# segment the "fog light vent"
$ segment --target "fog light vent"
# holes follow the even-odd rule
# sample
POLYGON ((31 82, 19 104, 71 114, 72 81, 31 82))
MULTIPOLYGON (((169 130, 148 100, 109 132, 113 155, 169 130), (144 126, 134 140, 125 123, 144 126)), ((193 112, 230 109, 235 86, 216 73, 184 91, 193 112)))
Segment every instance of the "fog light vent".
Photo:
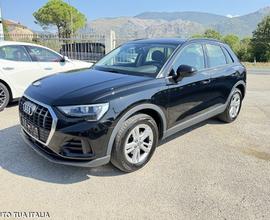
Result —
POLYGON ((82 139, 72 139, 72 140, 65 142, 63 146, 62 145, 61 153, 63 156, 77 158, 83 158, 91 156, 93 153, 90 144, 86 141, 82 139))

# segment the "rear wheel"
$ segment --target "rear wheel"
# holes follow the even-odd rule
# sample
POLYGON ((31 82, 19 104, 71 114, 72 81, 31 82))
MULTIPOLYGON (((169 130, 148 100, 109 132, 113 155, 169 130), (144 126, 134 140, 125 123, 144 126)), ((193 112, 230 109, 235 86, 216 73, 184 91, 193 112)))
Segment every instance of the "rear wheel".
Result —
POLYGON ((116 137, 114 147, 112 151, 112 156, 111 161, 114 166, 121 170, 125 172, 132 172, 137 170, 141 168, 148 163, 152 156, 156 148, 158 141, 158 128, 153 118, 147 115, 143 114, 139 114, 132 117, 125 121, 118 133, 116 137))
POLYGON ((8 104, 10 100, 10 96, 9 92, 7 88, 4 84, 0 83, 0 111, 3 111, 4 109, 8 104))
POLYGON ((234 121, 238 116, 240 112, 242 104, 242 94, 240 90, 239 89, 235 89, 232 96, 230 101, 225 111, 220 115, 219 114, 219 119, 225 122, 230 123, 234 121))

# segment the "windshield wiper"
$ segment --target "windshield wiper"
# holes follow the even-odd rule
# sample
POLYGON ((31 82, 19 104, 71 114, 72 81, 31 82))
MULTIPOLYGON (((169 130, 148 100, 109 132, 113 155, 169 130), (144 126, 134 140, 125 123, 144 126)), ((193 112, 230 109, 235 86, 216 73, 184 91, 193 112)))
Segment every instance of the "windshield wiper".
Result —
POLYGON ((121 73, 119 71, 112 69, 106 69, 105 71, 113 73, 121 73))

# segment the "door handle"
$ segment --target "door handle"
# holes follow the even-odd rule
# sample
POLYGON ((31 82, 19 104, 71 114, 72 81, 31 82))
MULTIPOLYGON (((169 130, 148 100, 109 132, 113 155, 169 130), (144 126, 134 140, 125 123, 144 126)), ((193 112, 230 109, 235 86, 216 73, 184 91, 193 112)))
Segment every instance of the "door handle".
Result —
POLYGON ((14 70, 14 67, 4 67, 1 69, 6 70, 14 70))
POLYGON ((202 81, 203 84, 205 85, 210 83, 211 81, 211 79, 206 80, 202 81))
POLYGON ((49 67, 45 68, 43 69, 45 70, 49 70, 47 71, 52 70, 54 69, 50 67, 49 67))

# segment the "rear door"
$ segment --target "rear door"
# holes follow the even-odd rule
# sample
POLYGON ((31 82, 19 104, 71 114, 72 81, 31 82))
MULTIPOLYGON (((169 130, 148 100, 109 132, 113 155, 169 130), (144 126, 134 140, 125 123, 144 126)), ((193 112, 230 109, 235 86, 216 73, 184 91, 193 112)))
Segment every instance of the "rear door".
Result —
POLYGON ((213 43, 207 43, 205 45, 207 57, 207 64, 211 78, 210 88, 212 92, 211 95, 211 101, 212 105, 220 105, 225 104, 231 92, 232 88, 236 82, 237 77, 236 77, 238 70, 238 65, 235 65, 234 61, 226 49, 222 45, 213 43))
POLYGON ((169 127, 170 128, 195 116, 200 115, 203 111, 209 107, 209 94, 212 92, 209 90, 210 76, 206 69, 205 57, 204 52, 203 45, 199 43, 193 43, 188 45, 180 51, 179 55, 177 56, 174 64, 173 65, 173 71, 177 71, 178 67, 181 65, 187 65, 195 67, 198 70, 193 76, 184 78, 178 83, 169 85, 169 105, 168 109, 169 127))
MULTIPOLYGON (((24 91, 32 82, 41 77, 39 65, 36 63, 31 61, 30 57, 24 46, 18 45, 8 45, 0 47, 0 64, 1 72, 3 73, 10 83, 12 88, 14 88, 18 97, 22 95, 24 91)), ((17 98, 16 96, 12 98, 17 98)))

